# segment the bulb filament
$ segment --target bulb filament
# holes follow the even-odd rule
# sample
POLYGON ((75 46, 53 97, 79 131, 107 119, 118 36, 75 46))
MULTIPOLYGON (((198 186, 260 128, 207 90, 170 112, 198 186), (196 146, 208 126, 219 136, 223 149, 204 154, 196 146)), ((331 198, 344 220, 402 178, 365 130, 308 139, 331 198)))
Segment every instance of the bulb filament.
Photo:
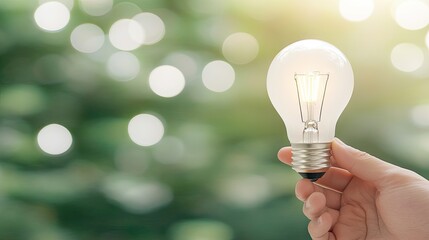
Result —
POLYGON ((304 124, 303 137, 303 143, 314 143, 318 142, 319 138, 319 133, 318 124, 321 120, 323 104, 325 96, 327 83, 329 78, 329 74, 321 74, 317 71, 306 74, 295 74, 295 79, 299 101, 300 111, 301 115, 301 119, 304 124))

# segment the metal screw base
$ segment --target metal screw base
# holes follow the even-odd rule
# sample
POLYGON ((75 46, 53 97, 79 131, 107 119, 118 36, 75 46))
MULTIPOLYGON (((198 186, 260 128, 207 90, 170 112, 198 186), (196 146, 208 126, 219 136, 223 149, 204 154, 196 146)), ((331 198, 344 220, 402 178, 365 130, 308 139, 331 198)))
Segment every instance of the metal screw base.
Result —
POLYGON ((292 168, 297 172, 301 174, 305 178, 310 178, 305 176, 311 176, 311 180, 314 181, 321 177, 326 170, 330 167, 330 158, 331 154, 330 152, 331 142, 327 143, 292 143, 292 168), (311 173, 317 173, 318 177, 316 178, 315 174, 309 174, 311 173))

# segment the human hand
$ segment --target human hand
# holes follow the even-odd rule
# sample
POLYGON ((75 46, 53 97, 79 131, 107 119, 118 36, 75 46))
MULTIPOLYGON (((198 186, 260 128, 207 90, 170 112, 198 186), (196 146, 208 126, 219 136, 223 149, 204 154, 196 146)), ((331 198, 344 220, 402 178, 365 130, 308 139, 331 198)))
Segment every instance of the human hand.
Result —
MULTIPOLYGON (((331 167, 324 176, 314 183, 306 179, 299 180, 295 190, 297 198, 304 202, 303 214, 311 220, 308 225, 308 230, 313 240, 385 239, 414 240, 429 239, 429 181, 412 171, 390 164, 344 144, 339 139, 335 139, 332 145, 331 167)), ((278 154, 279 159, 286 164, 291 164, 291 147, 285 147, 280 150, 278 154)))

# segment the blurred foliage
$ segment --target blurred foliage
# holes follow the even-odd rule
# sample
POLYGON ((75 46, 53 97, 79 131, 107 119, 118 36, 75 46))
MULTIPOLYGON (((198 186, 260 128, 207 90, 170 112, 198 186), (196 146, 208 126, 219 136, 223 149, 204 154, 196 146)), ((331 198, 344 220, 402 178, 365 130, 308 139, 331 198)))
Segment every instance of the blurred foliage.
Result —
POLYGON ((349 22, 340 16, 337 1, 226 0, 222 1, 137 0, 115 1, 112 11, 102 16, 94 17, 83 12, 78 1, 62 1, 74 4, 69 24, 58 32, 47 32, 39 29, 32 17, 40 2, 21 0, 0 0, 0 239, 17 240, 89 239, 202 240, 223 240, 236 239, 257 240, 308 239, 307 221, 301 212, 301 204, 294 196, 294 184, 300 177, 278 161, 276 155, 279 148, 288 144, 283 124, 269 102, 265 88, 265 76, 271 60, 280 49, 297 40, 315 38, 330 42, 342 50, 352 63, 355 76, 355 88, 353 97, 337 126, 337 136, 352 145, 393 163, 416 170, 425 177, 429 177, 429 125, 419 126, 412 122, 411 112, 415 105, 428 104, 429 74, 428 51, 424 46, 424 34, 429 30, 407 31, 396 25, 390 11, 394 1, 376 1, 374 13, 364 22, 349 22), (105 40, 106 50, 97 55, 80 53, 71 46, 69 38, 73 28, 84 23, 97 24, 106 34, 114 22, 122 18, 130 18, 142 11, 155 13, 164 20, 167 35, 158 43, 141 47, 133 51, 141 63, 140 73, 134 80, 123 82, 113 80, 106 72, 106 58, 116 50, 105 40), (249 63, 242 65, 232 64, 236 74, 234 85, 227 92, 215 93, 205 88, 201 80, 201 72, 208 62, 219 59, 223 61, 222 44, 226 37, 235 32, 247 32, 259 41, 258 57, 249 63), (177 97, 162 98, 151 91, 147 80, 151 70, 166 63, 168 56, 173 53, 185 54, 195 62, 195 72, 185 73, 186 87, 177 97), (165 127, 164 139, 154 146, 144 147, 134 144, 127 135, 127 124, 132 117, 141 113, 154 114, 161 119, 165 127), (43 153, 37 145, 36 137, 39 130, 52 122, 66 126, 73 136, 73 147, 63 155, 53 156, 43 153), (402 73, 390 64, 390 50, 400 42, 411 42, 424 48, 425 60, 423 67, 413 73, 402 73))

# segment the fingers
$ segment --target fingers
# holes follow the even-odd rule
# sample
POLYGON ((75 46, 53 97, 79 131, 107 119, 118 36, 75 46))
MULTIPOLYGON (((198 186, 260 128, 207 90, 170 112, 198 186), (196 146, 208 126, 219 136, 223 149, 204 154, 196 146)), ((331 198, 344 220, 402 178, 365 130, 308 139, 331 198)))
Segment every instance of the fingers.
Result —
MULTIPOLYGON (((348 184, 352 178, 352 175, 346 170, 335 167, 331 167, 325 174, 322 178, 317 181, 319 184, 333 189, 341 192, 345 190, 344 189, 348 184)), ((278 155, 279 160, 289 165, 291 165, 292 161, 292 156, 291 147, 284 147, 279 150, 278 155)))
POLYGON ((383 161, 366 153, 359 150, 353 148, 345 144, 339 139, 335 139, 332 144, 332 151, 335 163, 339 167, 347 170, 353 175, 365 181, 370 181, 380 188, 383 184, 383 181, 388 180, 387 175, 393 171, 398 169, 398 167, 383 161))
POLYGON ((323 176, 323 177, 319 179, 316 183, 325 187, 333 189, 340 192, 343 192, 353 177, 353 175, 348 171, 347 170, 335 167, 330 167, 323 176))
POLYGON ((309 233, 313 240, 336 240, 335 235, 331 232, 329 232, 333 224, 333 221, 330 214, 327 212, 323 213, 318 219, 314 220, 313 220, 309 223, 308 228, 309 233))
POLYGON ((319 217, 322 213, 326 211, 326 200, 325 196, 321 193, 320 192, 316 192, 312 194, 306 199, 306 200, 303 207, 303 212, 306 217, 311 220, 313 220, 319 217))
POLYGON ((315 185, 307 179, 302 179, 297 182, 295 190, 296 197, 303 202, 307 200, 307 199, 312 193, 316 192, 323 193, 323 194, 326 199, 326 204, 329 208, 338 210, 340 208, 341 204, 341 194, 315 185))
POLYGON ((278 155, 279 160, 286 164, 291 165, 292 160, 291 158, 292 156, 291 147, 284 147, 279 150, 278 155))
POLYGON ((339 212, 336 210, 331 209, 326 207, 326 200, 323 194, 318 192, 315 192, 309 196, 304 205, 303 211, 306 216, 311 220, 308 226, 308 230, 313 240, 314 239, 335 239, 332 233, 330 234, 329 232, 332 227, 338 220, 339 212))

